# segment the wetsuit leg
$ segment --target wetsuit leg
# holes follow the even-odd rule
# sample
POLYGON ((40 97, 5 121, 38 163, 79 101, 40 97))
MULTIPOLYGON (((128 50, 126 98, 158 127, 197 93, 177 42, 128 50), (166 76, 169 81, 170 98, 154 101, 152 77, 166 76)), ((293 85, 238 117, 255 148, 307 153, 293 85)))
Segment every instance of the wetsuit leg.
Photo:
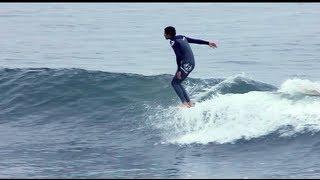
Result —
POLYGON ((187 101, 185 97, 185 91, 181 84, 182 81, 175 76, 172 80, 171 83, 171 84, 173 87, 176 93, 180 99, 183 104, 183 102, 187 102, 187 101))
POLYGON ((181 88, 183 92, 183 94, 186 100, 186 102, 190 102, 190 99, 184 87, 181 85, 181 88))
POLYGON ((181 73, 181 79, 179 79, 175 76, 172 81, 171 83, 175 91, 179 97, 183 104, 183 102, 190 102, 190 99, 185 89, 182 85, 181 83, 183 82, 193 69, 193 67, 189 72, 185 71, 182 70, 181 73))

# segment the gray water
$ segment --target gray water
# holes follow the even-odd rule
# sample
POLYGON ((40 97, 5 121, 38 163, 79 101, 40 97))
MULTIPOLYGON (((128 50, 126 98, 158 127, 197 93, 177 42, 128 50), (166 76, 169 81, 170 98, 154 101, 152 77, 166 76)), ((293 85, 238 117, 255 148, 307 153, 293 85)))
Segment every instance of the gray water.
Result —
POLYGON ((163 35, 163 28, 169 25, 175 26, 178 34, 182 34, 187 36, 217 42, 218 48, 214 50, 204 46, 192 45, 198 67, 193 72, 192 77, 199 77, 208 78, 217 77, 222 78, 241 73, 245 73, 249 76, 265 82, 278 85, 289 77, 301 77, 316 81, 319 76, 318 66, 319 67, 320 34, 319 3, 97 3, 42 3, 10 4, 2 3, 0 15, 1 30, 0 52, 1 58, 0 63, 1 67, 44 67, 57 68, 72 67, 113 72, 125 72, 149 75, 156 74, 172 74, 176 68, 174 53, 163 35))
MULTIPOLYGON (((165 118, 161 119, 140 112, 151 96, 147 91, 131 95, 142 101, 126 101, 121 93, 127 93, 125 97, 130 96, 130 90, 137 91, 134 83, 149 82, 162 87, 153 94, 153 98, 176 98, 170 86, 170 79, 162 74, 173 75, 176 69, 175 55, 169 43, 163 36, 163 28, 169 25, 176 27, 177 33, 193 38, 216 42, 219 48, 213 49, 203 45, 191 45, 195 56, 196 66, 189 78, 212 79, 224 79, 244 74, 245 77, 277 87, 289 79, 295 78, 318 81, 320 77, 320 3, 315 3, 11 3, 0 3, 0 67, 9 69, 2 70, 0 116, 0 177, 20 177, 27 178, 38 177, 89 178, 243 178, 276 178, 319 177, 319 128, 314 128, 312 133, 299 129, 300 125, 310 126, 309 121, 320 126, 320 121, 314 109, 320 107, 317 103, 319 99, 306 97, 299 105, 286 108, 292 121, 280 124, 297 127, 290 136, 285 138, 276 136, 279 129, 273 128, 263 113, 264 109, 243 105, 246 100, 253 103, 259 99, 251 100, 256 94, 240 96, 234 95, 234 105, 241 106, 241 110, 254 108, 253 119, 265 123, 269 130, 248 125, 248 133, 241 130, 242 122, 231 127, 246 138, 235 137, 233 133, 220 139, 194 134, 190 140, 181 140, 171 141, 161 124, 161 120, 170 124, 165 118), (44 106, 34 106, 20 99, 26 91, 19 83, 31 88, 38 83, 37 78, 47 83, 43 78, 56 78, 57 83, 61 74, 70 76, 79 100, 57 102, 44 111, 44 106), (81 102, 82 97, 95 91, 87 89, 77 81, 77 74, 89 79, 91 84, 99 86, 96 82, 105 83, 101 88, 115 88, 105 94, 107 102, 114 97, 115 104, 104 102, 104 94, 99 92, 99 97, 81 102), (118 84, 114 74, 90 74, 91 71, 127 74, 131 73, 142 75, 118 84), (87 70, 90 72, 42 70, 34 76, 28 74, 31 68, 47 68, 51 69, 74 68, 87 70), (155 76, 155 80, 145 79, 145 76, 155 76), (60 106, 63 106, 65 114, 58 112, 60 106), (62 105, 75 102, 67 108, 62 105), (17 85, 22 91, 15 90, 17 85), (94 112, 91 117, 86 113, 94 112), (304 105, 310 109, 301 109, 304 105), (130 83, 130 88, 123 86, 130 83), (119 91, 118 86, 125 87, 119 91), (8 83, 13 90, 7 88, 8 83), (170 96, 161 93, 168 92, 170 96), (306 111, 312 115, 305 115, 306 111), (147 99, 143 100, 144 93, 147 99), (114 96, 107 94, 113 92, 114 96)), ((270 101, 270 107, 283 105, 284 100, 270 101)), ((36 98, 35 89, 27 93, 27 99, 36 98)), ((238 111, 226 111, 227 114, 237 114, 238 111)), ((58 93, 63 93, 65 89, 59 89, 58 93)), ((297 103, 296 99, 287 102, 297 103)), ((152 106, 153 114, 157 108, 152 106)), ((230 88, 234 91, 242 88, 230 88)), ((231 130, 227 127, 223 131, 231 130)))

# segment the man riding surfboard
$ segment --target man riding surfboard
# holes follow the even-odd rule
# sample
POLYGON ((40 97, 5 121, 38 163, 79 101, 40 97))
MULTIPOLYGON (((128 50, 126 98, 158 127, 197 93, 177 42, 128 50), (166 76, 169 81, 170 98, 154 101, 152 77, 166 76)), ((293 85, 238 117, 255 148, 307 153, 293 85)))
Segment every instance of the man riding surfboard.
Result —
POLYGON ((208 45, 213 48, 217 48, 216 44, 213 42, 203 41, 205 40, 194 39, 181 35, 176 35, 176 31, 174 27, 170 26, 169 26, 164 29, 164 35, 165 39, 170 40, 170 44, 174 51, 176 56, 177 70, 173 79, 172 80, 171 84, 173 87, 175 91, 185 107, 189 107, 193 106, 193 104, 190 100, 188 95, 184 88, 181 84, 191 72, 194 69, 195 65, 194 56, 191 48, 189 44, 190 43, 201 44, 208 45))

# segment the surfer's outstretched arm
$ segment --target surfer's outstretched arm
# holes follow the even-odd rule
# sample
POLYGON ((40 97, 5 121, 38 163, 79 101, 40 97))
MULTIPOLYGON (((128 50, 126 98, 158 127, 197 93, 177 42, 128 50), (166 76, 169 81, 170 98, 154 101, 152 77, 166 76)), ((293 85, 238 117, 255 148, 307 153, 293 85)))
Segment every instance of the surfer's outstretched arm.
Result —
POLYGON ((199 44, 203 44, 211 46, 209 47, 217 48, 216 44, 213 42, 206 41, 198 39, 195 39, 187 37, 186 38, 189 43, 199 44))

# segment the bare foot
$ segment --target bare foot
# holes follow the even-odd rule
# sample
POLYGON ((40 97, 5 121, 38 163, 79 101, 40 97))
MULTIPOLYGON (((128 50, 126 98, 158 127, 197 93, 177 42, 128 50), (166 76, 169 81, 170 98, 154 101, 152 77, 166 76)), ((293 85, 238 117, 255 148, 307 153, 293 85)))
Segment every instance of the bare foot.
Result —
POLYGON ((186 102, 185 102, 179 106, 184 107, 190 108, 190 105, 186 102))
POLYGON ((185 102, 177 106, 179 107, 186 108, 190 108, 191 106, 190 107, 189 103, 185 102))
POLYGON ((195 105, 195 103, 194 103, 190 101, 189 103, 188 101, 188 105, 191 107, 194 107, 195 105))
POLYGON ((191 107, 189 103, 187 102, 182 103, 187 107, 190 108, 191 107))

